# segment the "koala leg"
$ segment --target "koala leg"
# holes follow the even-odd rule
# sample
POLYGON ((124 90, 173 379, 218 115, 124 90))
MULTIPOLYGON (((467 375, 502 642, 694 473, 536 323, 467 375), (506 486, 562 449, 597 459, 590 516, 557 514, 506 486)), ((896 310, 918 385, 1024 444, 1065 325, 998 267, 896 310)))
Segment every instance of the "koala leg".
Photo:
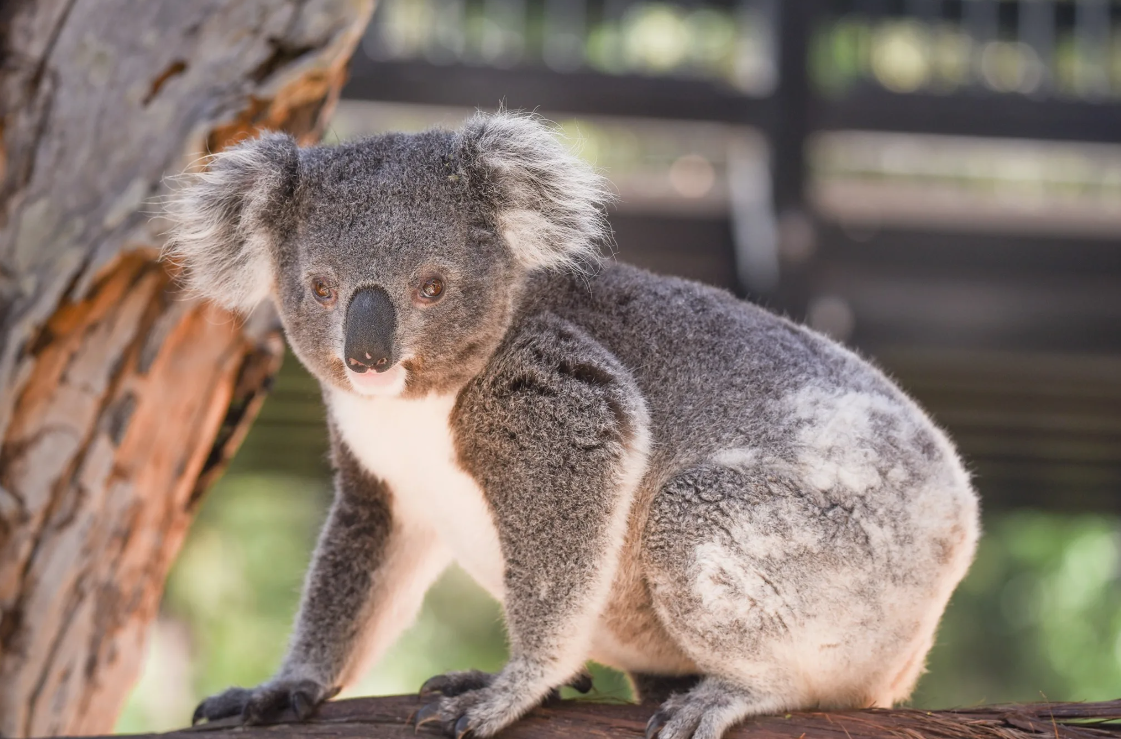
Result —
POLYGON ((452 419, 461 463, 479 482, 491 506, 505 562, 503 599, 512 656, 507 664, 485 687, 439 700, 419 710, 416 725, 438 720, 451 734, 490 737, 534 707, 580 671, 586 659, 595 624, 609 596, 634 491, 645 468, 648 423, 644 405, 628 374, 597 344, 576 329, 558 320, 537 321, 527 336, 514 338, 493 362, 494 369, 463 392, 452 419))
POLYGON ((394 519, 389 488, 360 469, 347 450, 336 443, 336 497, 320 536, 304 587, 291 646, 276 676, 254 689, 233 688, 204 700, 195 710, 192 722, 238 716, 247 724, 274 722, 289 709, 302 721, 354 677, 410 624, 420 607, 426 590, 449 560, 433 534, 418 524, 394 519))
MULTIPOLYGON (((763 485, 768 475, 708 463, 682 472, 670 479, 654 497, 646 526, 643 557, 655 607, 668 632, 705 674, 691 686, 671 686, 664 677, 651 680, 662 704, 647 726, 646 739, 719 739, 730 726, 749 716, 785 710, 799 693, 791 667, 771 651, 770 644, 787 639, 786 623, 794 620, 784 600, 771 589, 772 578, 752 579, 755 564, 736 548, 745 536, 749 538, 763 532, 744 527, 743 513, 753 506, 765 506, 772 489, 763 485)), ((647 703, 643 682, 635 681, 647 703)))
MULTIPOLYGON (((948 524, 931 524, 909 512, 928 490, 926 481, 916 478, 911 489, 815 489, 782 464, 723 462, 735 455, 721 454, 714 460, 677 473, 655 493, 644 530, 642 561, 655 609, 668 634, 707 677, 688 695, 671 697, 659 715, 660 737, 715 737, 732 721, 758 714, 823 707, 843 709, 890 705, 905 696, 921 665, 950 588, 959 575, 940 555, 939 536, 953 529, 952 514, 948 524), (698 716, 707 707, 715 713, 710 720, 698 716)), ((931 493, 934 504, 918 510, 931 518, 954 505, 931 493)))

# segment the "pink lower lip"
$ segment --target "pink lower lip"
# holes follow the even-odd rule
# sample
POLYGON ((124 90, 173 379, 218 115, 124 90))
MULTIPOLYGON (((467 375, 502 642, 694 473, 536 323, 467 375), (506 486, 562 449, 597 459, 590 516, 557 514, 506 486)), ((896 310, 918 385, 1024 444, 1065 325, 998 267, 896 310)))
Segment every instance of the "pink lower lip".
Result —
POLYGON ((404 371, 399 363, 381 373, 370 370, 360 373, 355 372, 348 369, 347 374, 351 383, 362 388, 374 390, 388 389, 397 385, 400 374, 404 371))

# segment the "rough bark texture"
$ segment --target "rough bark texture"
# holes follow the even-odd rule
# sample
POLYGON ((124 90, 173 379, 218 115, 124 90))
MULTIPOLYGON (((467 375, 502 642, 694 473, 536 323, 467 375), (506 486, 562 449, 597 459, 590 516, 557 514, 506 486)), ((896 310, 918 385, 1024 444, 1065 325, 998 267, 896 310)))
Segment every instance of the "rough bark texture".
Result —
MULTIPOLYGON (((1121 735, 1121 725, 1103 722, 1121 720, 1121 700, 1101 703, 1047 703, 978 707, 948 711, 894 710, 870 710, 832 713, 808 712, 753 719, 727 732, 726 739, 970 739, 1115 739, 1121 735)), ((407 720, 426 700, 411 695, 385 698, 366 698, 327 703, 310 723, 234 728, 234 722, 227 720, 166 734, 137 736, 133 739, 224 739, 292 739, 310 737, 329 737, 333 739, 403 739, 416 736, 444 736, 434 725, 425 725, 415 732, 407 720)), ((545 705, 499 735, 504 739, 561 739, 642 737, 653 706, 599 704, 586 701, 565 701, 545 705)))
POLYGON ((153 197, 163 193, 161 179, 260 127, 284 129, 309 141, 317 138, 339 91, 348 61, 372 8, 373 0, 3 0, 0 11, 0 736, 109 732, 139 667, 146 627, 155 614, 164 581, 203 489, 222 468, 252 417, 281 356, 282 346, 269 315, 246 323, 177 294, 164 266, 157 262, 164 224, 151 217, 153 197))

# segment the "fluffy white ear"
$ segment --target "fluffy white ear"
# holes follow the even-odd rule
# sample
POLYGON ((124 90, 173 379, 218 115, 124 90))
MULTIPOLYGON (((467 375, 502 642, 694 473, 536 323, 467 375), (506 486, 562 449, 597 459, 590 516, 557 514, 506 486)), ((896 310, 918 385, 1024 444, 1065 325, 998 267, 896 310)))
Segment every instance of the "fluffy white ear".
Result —
POLYGON ((494 207, 500 232, 513 251, 517 259, 530 269, 556 267, 584 269, 598 258, 600 244, 611 239, 603 207, 613 199, 606 179, 597 174, 590 165, 573 154, 559 139, 557 134, 539 116, 502 111, 495 114, 476 114, 460 133, 456 149, 469 180, 494 207))
POLYGON ((229 309, 247 313, 268 296, 274 282, 274 246, 292 218, 294 197, 299 174, 299 151, 295 141, 285 134, 267 134, 258 139, 247 141, 211 157, 204 171, 182 176, 182 185, 167 201, 165 215, 172 222, 165 257, 183 268, 183 279, 188 289, 229 309))

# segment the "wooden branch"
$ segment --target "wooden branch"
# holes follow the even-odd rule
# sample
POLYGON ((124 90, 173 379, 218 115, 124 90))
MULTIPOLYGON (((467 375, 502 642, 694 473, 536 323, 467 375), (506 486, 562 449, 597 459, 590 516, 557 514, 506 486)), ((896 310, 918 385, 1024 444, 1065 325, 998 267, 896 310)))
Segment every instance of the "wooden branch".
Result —
MULTIPOLYGON (((943 711, 904 709, 839 712, 805 712, 753 719, 729 731, 725 739, 976 739, 1102 739, 1121 737, 1121 724, 1107 722, 1121 721, 1121 700, 1095 703, 1043 703, 987 706, 943 711)), ((326 704, 311 722, 240 728, 230 719, 169 733, 138 736, 133 739, 219 739, 223 737, 281 739, 303 737, 330 737, 334 739, 392 739, 419 736, 442 736, 439 729, 429 724, 415 733, 407 719, 427 700, 411 696, 351 699, 326 704)), ((595 703, 587 699, 553 702, 537 709, 500 735, 504 739, 576 739, 580 737, 642 737, 654 706, 595 703)))

